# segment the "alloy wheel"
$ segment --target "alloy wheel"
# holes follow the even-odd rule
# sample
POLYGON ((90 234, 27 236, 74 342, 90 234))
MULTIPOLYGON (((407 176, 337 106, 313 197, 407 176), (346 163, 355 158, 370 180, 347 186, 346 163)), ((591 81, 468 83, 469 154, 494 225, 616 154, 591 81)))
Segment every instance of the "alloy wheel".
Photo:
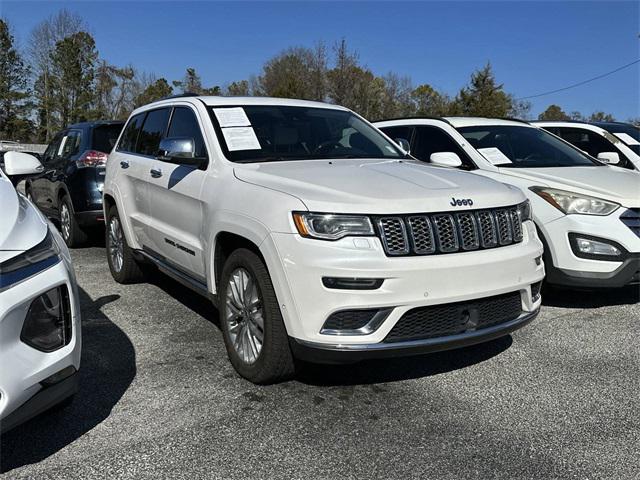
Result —
POLYGON ((65 240, 67 240, 70 238, 71 228, 71 215, 67 206, 64 202, 61 207, 60 215, 60 219, 62 234, 65 240))
POLYGON ((109 223, 108 246, 108 250, 112 266, 116 272, 120 272, 123 266, 124 252, 124 238, 121 226, 118 217, 112 217, 109 223))
POLYGON ((256 362, 262 349, 264 340, 264 329, 263 302, 255 279, 245 268, 237 268, 231 274, 228 281, 225 300, 226 312, 225 318, 231 343, 239 358, 246 364, 252 364, 256 362))

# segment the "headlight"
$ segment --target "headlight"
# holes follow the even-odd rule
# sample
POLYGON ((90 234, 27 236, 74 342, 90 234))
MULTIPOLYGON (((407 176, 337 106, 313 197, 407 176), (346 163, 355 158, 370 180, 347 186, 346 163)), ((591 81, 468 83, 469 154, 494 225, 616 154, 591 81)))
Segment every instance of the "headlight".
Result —
POLYGON ((518 214, 522 222, 530 220, 532 220, 531 207, 530 200, 525 200, 527 201, 521 203, 517 207, 518 214))
POLYGON ((620 205, 616 203, 593 197, 572 192, 542 187, 530 187, 530 190, 537 194, 553 206, 566 214, 575 214, 596 215, 603 216, 608 215, 615 211, 620 205))
POLYGON ((43 241, 27 251, 0 264, 0 291, 4 290, 42 271, 60 261, 60 251, 55 241, 51 232, 47 229, 47 233, 43 241))
POLYGON ((293 212, 294 223, 301 236, 326 240, 336 240, 348 236, 370 236, 374 235, 374 230, 370 219, 366 216, 331 214, 300 212, 293 212))

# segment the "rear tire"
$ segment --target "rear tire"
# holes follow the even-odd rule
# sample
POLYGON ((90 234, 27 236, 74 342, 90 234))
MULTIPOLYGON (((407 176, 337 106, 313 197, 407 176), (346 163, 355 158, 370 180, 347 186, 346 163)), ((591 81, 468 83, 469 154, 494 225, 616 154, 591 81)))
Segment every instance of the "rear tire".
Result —
POLYGON ((134 256, 134 251, 128 246, 116 206, 112 206, 109 210, 107 217, 105 232, 105 244, 109 268, 112 276, 116 282, 123 284, 137 283, 144 280, 144 273, 140 265, 134 256))
POLYGON ((66 244, 70 248, 74 248, 82 245, 86 243, 88 239, 87 233, 80 227, 75 218, 69 196, 65 195, 60 199, 60 232, 66 244))
POLYGON ((269 384, 289 379, 295 372, 294 360, 289 344, 286 330, 273 286, 267 269, 262 259, 253 251, 242 248, 233 252, 226 261, 221 276, 219 295, 220 324, 229 358, 236 371, 243 377, 256 384, 269 384))

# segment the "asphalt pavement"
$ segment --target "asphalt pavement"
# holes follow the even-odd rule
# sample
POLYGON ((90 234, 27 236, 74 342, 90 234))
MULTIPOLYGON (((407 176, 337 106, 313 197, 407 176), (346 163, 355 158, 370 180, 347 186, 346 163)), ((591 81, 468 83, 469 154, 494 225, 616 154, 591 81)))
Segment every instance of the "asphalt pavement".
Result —
POLYGON ((157 272, 149 284, 117 285, 108 272, 104 249, 98 245, 73 251, 83 310, 83 354, 80 392, 69 407, 39 417, 5 435, 0 443, 1 478, 73 479, 94 478, 344 479, 403 478, 461 479, 522 478, 639 479, 640 473, 640 295, 636 287, 616 292, 587 293, 560 291, 546 292, 542 313, 532 324, 508 337, 479 346, 419 357, 368 362, 349 366, 308 366, 293 381, 265 387, 256 386, 237 376, 226 357, 216 311, 210 303, 157 272))

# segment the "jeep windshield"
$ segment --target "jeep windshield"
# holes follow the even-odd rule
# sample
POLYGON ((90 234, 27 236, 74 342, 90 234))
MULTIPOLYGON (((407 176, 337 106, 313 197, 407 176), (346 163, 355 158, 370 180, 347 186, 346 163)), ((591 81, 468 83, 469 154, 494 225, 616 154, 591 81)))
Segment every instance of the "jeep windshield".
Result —
POLYGON ((406 154, 374 128, 349 111, 324 108, 289 106, 249 105, 229 107, 209 107, 210 115, 225 156, 233 162, 245 163, 298 160, 372 158, 396 159, 405 158, 406 154))
POLYGON ((502 168, 533 168, 556 167, 592 166, 604 165, 542 129, 523 126, 483 126, 459 127, 458 130, 471 145, 493 164, 502 168))

